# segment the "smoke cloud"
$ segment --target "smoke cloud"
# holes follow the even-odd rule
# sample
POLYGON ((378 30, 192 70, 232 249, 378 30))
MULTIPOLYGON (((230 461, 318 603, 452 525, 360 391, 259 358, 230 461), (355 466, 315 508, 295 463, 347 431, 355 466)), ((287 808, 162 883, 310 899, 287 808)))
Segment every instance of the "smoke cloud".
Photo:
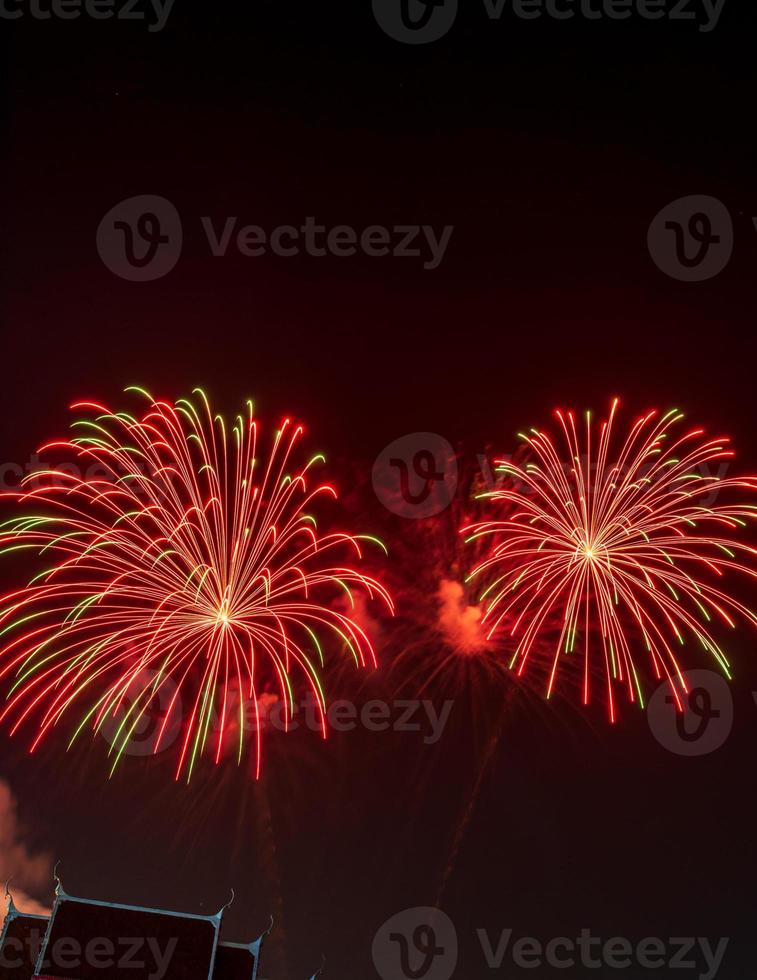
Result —
POLYGON ((19 910, 32 914, 50 914, 50 907, 31 896, 42 894, 49 890, 53 872, 52 857, 45 853, 32 854, 24 840, 24 828, 19 822, 16 800, 8 783, 0 778, 0 884, 12 878, 10 888, 14 903, 19 910))

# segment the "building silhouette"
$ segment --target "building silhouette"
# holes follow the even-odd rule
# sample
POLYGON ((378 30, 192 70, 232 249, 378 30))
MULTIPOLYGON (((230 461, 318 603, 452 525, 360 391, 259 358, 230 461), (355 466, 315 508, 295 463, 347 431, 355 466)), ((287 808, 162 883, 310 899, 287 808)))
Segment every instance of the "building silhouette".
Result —
POLYGON ((0 980, 163 980, 257 980, 264 934, 247 944, 222 941, 223 914, 228 905, 213 915, 191 914, 77 898, 67 895, 58 879, 51 917, 25 914, 17 909, 9 892, 7 911, 0 935, 0 980))

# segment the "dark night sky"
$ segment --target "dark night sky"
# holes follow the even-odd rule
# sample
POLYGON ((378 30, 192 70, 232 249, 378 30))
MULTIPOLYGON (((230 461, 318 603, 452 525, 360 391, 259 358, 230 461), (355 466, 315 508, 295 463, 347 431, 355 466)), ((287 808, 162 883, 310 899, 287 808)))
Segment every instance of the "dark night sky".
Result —
MULTIPOLYGON (((437 431, 469 454, 512 447, 517 430, 543 421, 556 403, 600 409, 617 393, 633 411, 670 403, 734 437, 745 466, 757 460, 753 426, 755 281, 754 31, 742 1, 728 0, 716 30, 702 34, 693 23, 487 20, 480 3, 466 2, 450 35, 427 47, 398 45, 378 29, 368 2, 219 4, 213 11, 178 0, 163 31, 150 34, 142 23, 21 20, 3 28, 6 121, 0 458, 23 463, 41 442, 66 430, 69 402, 86 395, 116 401, 123 386, 137 382, 169 397, 202 383, 226 411, 251 394, 266 418, 289 412, 307 419, 314 444, 366 471, 385 444, 410 431, 437 431), (441 268, 425 271, 418 259, 210 256, 199 217, 272 227, 315 216, 323 225, 455 225, 441 268), (98 257, 94 234, 103 215, 121 200, 139 194, 164 195, 180 212, 186 240, 177 268, 155 282, 130 283, 112 274, 98 257), (653 264, 645 243, 650 220, 670 201, 691 194, 713 195, 727 205, 734 221, 734 256, 721 274, 706 282, 675 282, 653 264)), ((327 955, 329 977, 372 977, 371 937, 390 914, 433 901, 441 853, 472 780, 471 719, 461 698, 448 736, 432 747, 410 734, 337 736, 325 746, 298 735, 272 746, 261 786, 231 768, 186 787, 172 785, 170 769, 137 761, 104 786, 100 746, 65 757, 55 746, 29 760, 18 742, 2 742, 0 772, 15 791, 31 840, 62 859, 67 890, 84 896, 203 911, 223 905, 232 884, 238 891, 228 924, 240 940, 263 930, 272 907, 280 912, 289 978, 304 977, 327 955)), ((597 936, 731 936, 720 978, 743 978, 753 969, 754 899, 754 642, 744 631, 729 651, 737 668, 735 733, 717 753, 687 760, 662 750, 637 712, 610 731, 598 709, 586 722, 567 704, 516 711, 479 802, 443 905, 458 926, 461 978, 511 975, 487 970, 475 930, 507 928, 546 940, 590 927, 597 936)), ((365 521, 383 522, 378 501, 366 498, 365 521)))

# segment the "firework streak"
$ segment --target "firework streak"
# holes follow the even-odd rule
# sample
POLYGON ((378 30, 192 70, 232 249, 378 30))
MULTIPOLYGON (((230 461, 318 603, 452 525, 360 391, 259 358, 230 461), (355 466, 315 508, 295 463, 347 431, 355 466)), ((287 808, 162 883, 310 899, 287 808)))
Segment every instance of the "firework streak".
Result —
POLYGON ((311 473, 324 457, 316 456, 303 466, 295 462, 302 429, 285 419, 265 451, 251 402, 229 429, 221 416, 213 414, 205 394, 197 388, 192 400, 157 401, 140 389, 129 389, 148 397, 149 407, 140 419, 89 401, 71 407, 96 414, 93 419, 74 423, 71 441, 49 443, 43 450, 74 451, 78 464, 100 475, 87 478, 56 469, 35 472, 13 496, 34 510, 0 525, 0 546, 5 552, 28 548, 53 561, 23 589, 3 597, 0 607, 0 677, 11 679, 10 698, 0 717, 11 718, 14 733, 27 718, 36 722, 33 750, 64 716, 77 712, 71 743, 83 730, 99 731, 108 718, 123 718, 112 741, 113 770, 149 704, 169 690, 173 692, 155 745, 183 710, 183 726, 176 775, 190 777, 197 759, 206 752, 220 761, 226 728, 233 730, 240 762, 246 741, 245 728, 255 727, 255 774, 260 772, 260 724, 245 726, 243 702, 256 704, 265 685, 272 684, 291 712, 295 679, 304 676, 316 699, 325 738, 325 699, 319 676, 327 646, 336 645, 361 665, 376 663, 371 641, 352 615, 354 589, 393 607, 385 587, 348 564, 378 539, 340 532, 321 533, 310 511, 321 497, 337 498, 333 486, 316 483, 311 473))
POLYGON ((469 582, 483 581, 480 597, 489 638, 505 627, 517 640, 511 664, 522 675, 545 623, 558 612, 563 624, 548 671, 547 696, 554 690, 561 658, 583 657, 583 702, 589 703, 592 660, 601 662, 611 721, 615 721, 614 683, 625 685, 630 700, 644 704, 636 651, 643 649, 657 679, 668 677, 680 709, 686 685, 675 649, 691 637, 731 676, 727 658, 711 632, 713 620, 734 628, 739 615, 757 626, 757 617, 736 599, 712 585, 728 572, 741 571, 754 578, 755 549, 728 536, 757 515, 754 503, 710 503, 729 491, 757 491, 757 478, 722 478, 708 474, 710 465, 733 458, 726 438, 708 439, 702 429, 680 428, 683 415, 675 409, 661 416, 654 410, 636 420, 626 439, 617 445, 613 435, 618 400, 595 434, 590 414, 578 425, 573 412, 556 411, 562 438, 536 430, 523 436, 529 450, 529 462, 496 461, 502 484, 481 496, 492 505, 492 517, 462 529, 468 540, 491 539, 491 550, 469 576, 469 582), (508 506, 503 520, 496 512, 497 506, 508 506))

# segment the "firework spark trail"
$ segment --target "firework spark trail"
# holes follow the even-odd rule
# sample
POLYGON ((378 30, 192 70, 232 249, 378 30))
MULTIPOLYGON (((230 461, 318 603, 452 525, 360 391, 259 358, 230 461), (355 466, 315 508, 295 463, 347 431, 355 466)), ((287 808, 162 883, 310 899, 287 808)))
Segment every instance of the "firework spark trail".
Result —
MULTIPOLYGON (((433 877, 438 907, 451 879, 503 735, 524 698, 533 706, 531 677, 519 678, 509 667, 513 649, 504 635, 488 636, 478 595, 482 580, 470 584, 470 571, 489 554, 486 539, 466 546, 459 532, 461 524, 482 518, 492 505, 480 503, 482 492, 497 486, 490 473, 463 461, 458 493, 447 511, 404 528, 391 555, 403 571, 396 586, 397 616, 388 628, 387 646, 394 651, 391 675, 404 693, 455 701, 455 713, 463 728, 445 732, 443 773, 430 769, 426 758, 419 764, 414 786, 449 778, 452 752, 458 769, 463 764, 458 780, 470 790, 462 792, 433 877), (463 746, 466 733, 475 736, 470 758, 463 746), (465 714, 459 708, 464 704, 469 708, 465 714)), ((532 656, 540 663, 547 663, 550 651, 546 639, 559 635, 552 616, 537 642, 532 656)), ((421 820, 424 794, 415 792, 408 805, 408 826, 421 820)), ((506 503, 493 505, 500 516, 511 516, 516 510, 506 503)))
MULTIPOLYGON (((150 404, 142 419, 89 401, 71 407, 97 412, 96 418, 72 423, 76 436, 41 448, 74 452, 80 464, 97 465, 101 475, 88 478, 54 469, 33 473, 19 492, 3 494, 39 508, 36 513, 7 520, 0 527, 0 553, 28 549, 56 558, 54 564, 0 601, 0 677, 13 678, 9 699, 0 719, 13 718, 12 733, 34 715, 39 726, 32 750, 76 704, 86 706, 71 742, 88 726, 97 731, 123 704, 134 681, 148 667, 156 674, 127 711, 112 745, 115 766, 148 706, 169 679, 176 686, 154 751, 185 697, 190 706, 176 772, 189 776, 211 741, 215 760, 220 761, 231 693, 239 693, 239 762, 245 745, 243 692, 256 709, 261 683, 271 679, 291 713, 294 677, 301 674, 314 693, 325 738, 325 700, 317 669, 324 664, 323 634, 348 650, 357 665, 376 664, 369 636, 352 617, 332 606, 335 596, 345 595, 354 608, 354 588, 392 608, 391 596, 378 581, 332 559, 332 553, 351 552, 360 560, 364 541, 384 546, 372 536, 333 532, 321 535, 310 510, 321 496, 338 497, 330 484, 311 484, 311 471, 324 457, 315 455, 305 466, 295 466, 295 451, 304 430, 286 418, 276 433, 269 453, 265 455, 251 401, 230 429, 198 388, 196 400, 158 401, 139 388, 150 404), (219 718, 217 738, 210 735, 211 721, 219 718)), ((255 726, 256 775, 260 772, 260 723, 255 726)))
MULTIPOLYGON (((450 879, 454 871, 464 839, 475 811, 483 785, 484 779, 492 762, 503 735, 509 715, 504 710, 499 716, 489 737, 483 752, 478 760, 475 780, 466 804, 456 828, 450 847, 446 864, 440 880, 434 906, 440 909, 450 879)), ((513 687, 509 692, 507 699, 510 700, 515 692, 513 687)))
POLYGON ((273 919, 276 925, 276 937, 274 941, 269 940, 266 958, 269 962, 266 969, 271 971, 271 975, 279 976, 286 980, 287 972, 286 959, 283 952, 286 942, 283 891, 279 859, 279 850, 277 844, 269 790, 262 781, 256 784, 260 789, 256 816, 258 823, 260 846, 260 864, 265 870, 271 890, 271 897, 273 912, 273 919))
POLYGON ((668 678, 678 701, 687 687, 672 643, 682 644, 692 635, 730 677, 729 661, 707 625, 715 618, 734 628, 738 616, 757 626, 757 616, 732 596, 714 587, 709 580, 736 571, 754 578, 754 548, 724 535, 722 529, 737 530, 757 515, 754 503, 707 504, 712 492, 757 491, 757 477, 722 478, 697 472, 712 463, 733 458, 727 438, 707 439, 702 429, 676 430, 684 415, 674 409, 661 416, 654 410, 639 418, 613 457, 613 430, 618 402, 617 398, 594 443, 591 417, 587 412, 583 440, 573 412, 557 411, 565 453, 548 433, 533 429, 522 437, 531 451, 530 462, 498 461, 497 469, 509 482, 480 497, 509 504, 516 511, 506 519, 483 520, 462 529, 469 541, 495 538, 489 554, 472 572, 469 581, 484 580, 480 594, 488 636, 493 638, 506 623, 510 636, 519 638, 511 663, 522 675, 547 619, 559 612, 563 623, 549 671, 547 697, 554 692, 560 661, 582 647, 584 704, 589 702, 592 653, 598 636, 610 718, 615 721, 614 683, 626 686, 630 700, 645 703, 633 647, 634 636, 640 636, 656 679, 668 678))

